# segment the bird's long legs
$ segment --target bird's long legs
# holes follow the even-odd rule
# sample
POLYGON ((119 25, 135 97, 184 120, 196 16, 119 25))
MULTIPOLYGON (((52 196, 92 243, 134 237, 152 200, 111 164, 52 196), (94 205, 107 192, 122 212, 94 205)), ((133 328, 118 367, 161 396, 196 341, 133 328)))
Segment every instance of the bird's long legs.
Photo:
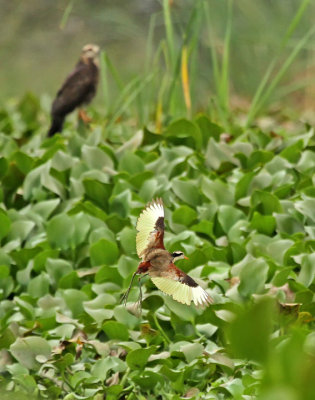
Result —
POLYGON ((127 290, 122 297, 120 301, 121 304, 123 301, 126 307, 127 300, 131 289, 132 284, 134 279, 137 274, 137 271, 135 271, 133 275, 129 286, 127 290))
MULTIPOLYGON (((148 273, 146 273, 138 278, 139 290, 139 297, 136 304, 137 304, 137 308, 139 308, 141 314, 142 308, 141 306, 142 302, 142 292, 141 283, 141 279, 148 275, 148 273)), ((126 306, 127 301, 134 279, 137 274, 137 272, 136 270, 132 277, 130 284, 127 290, 120 300, 120 302, 124 302, 125 306, 126 306)))
POLYGON ((142 279, 149 274, 147 273, 143 275, 138 278, 139 290, 139 297, 136 303, 137 307, 139 310, 140 316, 142 312, 142 294, 141 279, 142 279))

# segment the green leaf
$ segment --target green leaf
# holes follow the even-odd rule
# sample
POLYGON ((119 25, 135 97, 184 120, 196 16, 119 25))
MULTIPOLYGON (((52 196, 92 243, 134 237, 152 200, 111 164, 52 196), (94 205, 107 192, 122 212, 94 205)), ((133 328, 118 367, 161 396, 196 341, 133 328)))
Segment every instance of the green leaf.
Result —
POLYGON ((68 249, 74 234, 75 228, 71 218, 66 214, 59 214, 54 217, 48 222, 47 227, 47 237, 52 246, 63 249, 68 249))
POLYGON ((197 212, 189 206, 184 205, 179 207, 173 212, 172 217, 174 223, 181 224, 186 226, 190 226, 192 223, 197 217, 197 212))
POLYGON ((200 195, 194 183, 190 181, 185 181, 176 178, 172 180, 172 189, 176 195, 177 196, 183 201, 187 203, 191 206, 197 206, 200 202, 200 195))
POLYGON ((252 218, 250 225, 251 228, 257 230, 257 232, 270 236, 274 233, 276 226, 276 222, 275 218, 271 215, 261 215, 259 212, 255 211, 252 218))
POLYGON ((99 323, 104 321, 106 319, 110 319, 113 315, 113 311, 108 309, 105 309, 106 306, 115 304, 116 302, 115 298, 113 296, 104 293, 99 295, 94 299, 89 301, 85 301, 83 304, 84 309, 95 321, 99 323))
POLYGON ((65 275, 72 271, 72 267, 71 263, 65 260, 61 259, 56 259, 48 258, 46 262, 46 270, 48 274, 52 280, 55 285, 57 285, 60 279, 65 275))
POLYGON ((244 265, 241 271, 239 276, 240 282, 238 289, 239 293, 244 297, 248 297, 255 293, 261 293, 264 289, 264 285, 267 278, 268 266, 265 260, 261 258, 262 259, 253 260, 244 265))
POLYGON ((315 253, 311 254, 303 255, 301 265, 301 270, 298 276, 297 281, 297 282, 301 283, 305 286, 308 287, 313 283, 315 275, 315 253))
POLYGON ((108 206, 108 200, 111 194, 112 188, 112 184, 105 183, 92 179, 84 179, 83 184, 87 198, 88 198, 95 202, 101 209, 105 209, 106 210, 108 206))
POLYGON ((127 328, 125 324, 119 322, 113 321, 108 321, 103 324, 102 328, 103 330, 109 338, 110 339, 115 339, 119 340, 126 341, 129 339, 129 333, 127 328))
POLYGON ((219 207, 218 212, 218 219, 225 233, 228 233, 235 223, 242 219, 245 219, 245 214, 241 211, 234 207, 227 205, 223 205, 219 207))
POLYGON ((47 275, 48 274, 42 273, 41 274, 34 278, 29 282, 27 290, 31 297, 38 298, 45 296, 49 291, 49 279, 47 275))
POLYGON ((26 154, 20 151, 18 151, 12 156, 12 160, 14 160, 17 166, 22 173, 26 175, 26 174, 30 172, 32 168, 35 160, 26 154))
POLYGON ((234 205, 234 194, 232 188, 219 180, 212 181, 207 178, 203 176, 201 184, 202 191, 205 196, 218 205, 226 204, 227 205, 234 205))
POLYGON ((286 233, 290 235, 294 234, 298 232, 304 232, 304 227, 302 223, 292 216, 291 216, 287 214, 275 214, 276 223, 277 225, 277 229, 279 232, 286 233))
POLYGON ((252 194, 251 199, 251 203, 252 207, 262 214, 265 215, 272 215, 273 212, 281 212, 282 210, 279 199, 274 195, 271 193, 264 191, 257 190, 252 194))
POLYGON ((204 349, 202 344, 198 343, 189 343, 191 344, 187 344, 181 347, 181 351, 184 353, 187 363, 189 363, 194 360, 202 356, 204 349))
POLYGON ((126 361, 130 369, 134 370, 141 369, 146 365, 148 360, 149 356, 155 352, 155 347, 150 347, 152 348, 144 348, 133 350, 129 352, 126 358, 126 361))
POLYGON ((10 232, 8 236, 8 240, 10 240, 19 239, 21 242, 25 240, 35 226, 35 223, 32 221, 21 220, 17 221, 14 221, 11 225, 11 227, 10 232))
POLYGON ((113 169, 114 165, 112 160, 104 151, 97 147, 87 146, 89 145, 83 145, 82 150, 82 160, 85 161, 89 168, 93 169, 104 170, 104 168, 109 167, 107 168, 113 169))
POLYGON ((116 372, 122 372, 126 370, 126 366, 125 366, 124 362, 117 357, 107 357, 96 361, 91 370, 91 374, 95 377, 102 381, 104 381, 106 378, 108 371, 112 370, 116 372))
POLYGON ((224 132, 224 129, 211 121, 206 114, 199 114, 196 119, 196 123, 197 123, 201 132, 203 139, 203 145, 205 146, 208 142, 208 141, 212 136, 218 142, 220 138, 220 134, 224 132))
POLYGON ((90 246, 90 251, 91 263, 93 266, 104 265, 102 264, 108 265, 112 265, 117 261, 119 253, 118 248, 116 243, 105 239, 100 239, 98 242, 94 243, 90 246))
POLYGON ((294 205, 295 207, 300 213, 309 218, 314 222, 315 222, 315 215, 314 211, 315 207, 315 198, 305 197, 303 200, 299 201, 297 201, 294 205))
POLYGON ((134 228, 126 227, 119 233, 118 237, 120 241, 120 243, 125 253, 129 255, 136 254, 136 231, 134 228))
POLYGON ((4 210, 0 209, 0 240, 5 237, 7 236, 7 235, 10 231, 11 225, 11 221, 4 210))
POLYGON ((273 300, 266 298, 247 308, 243 311, 238 313, 235 319, 228 327, 226 331, 231 344, 232 350, 235 357, 243 358, 261 362, 265 362, 268 358, 270 346, 269 342, 269 338, 272 328, 273 300))
POLYGON ((39 202, 33 206, 32 211, 41 216, 43 220, 47 220, 50 216, 52 213, 60 203, 60 199, 50 199, 52 200, 48 200, 39 202))
POLYGON ((83 306, 83 302, 88 300, 88 299, 87 295, 83 292, 79 290, 73 289, 67 289, 62 292, 62 296, 64 299, 68 308, 69 308, 74 318, 78 318, 83 312, 84 310, 83 306))
POLYGON ((165 130, 164 136, 171 140, 175 144, 181 144, 185 143, 189 147, 200 149, 202 145, 202 136, 199 127, 194 123, 185 119, 180 119, 175 121, 168 126, 166 132, 165 130))
POLYGON ((293 163, 297 163, 301 156, 301 152, 304 146, 303 140, 299 140, 292 144, 292 145, 285 148, 280 154, 280 156, 284 158, 293 163))
POLYGON ((38 369, 40 365, 36 359, 39 356, 44 356, 47 360, 50 356, 51 351, 50 346, 46 340, 40 337, 31 336, 33 337, 18 338, 10 347, 10 351, 14 358, 23 366, 29 369, 38 369))
POLYGON ((118 170, 121 171, 125 171, 132 175, 138 174, 145 171, 145 165, 141 158, 131 152, 126 152, 120 160, 119 163, 118 170))
POLYGON ((247 196, 249 191, 250 185, 250 184, 255 176, 257 174, 254 172, 249 172, 245 174, 244 174, 241 179, 237 182, 235 189, 235 199, 236 201, 239 200, 239 199, 247 196))
POLYGON ((226 144, 222 143, 218 143, 213 139, 211 138, 208 143, 206 153, 205 155, 206 165, 211 168, 217 171, 221 166, 221 165, 225 163, 239 166, 239 160, 235 156, 232 148, 226 144))

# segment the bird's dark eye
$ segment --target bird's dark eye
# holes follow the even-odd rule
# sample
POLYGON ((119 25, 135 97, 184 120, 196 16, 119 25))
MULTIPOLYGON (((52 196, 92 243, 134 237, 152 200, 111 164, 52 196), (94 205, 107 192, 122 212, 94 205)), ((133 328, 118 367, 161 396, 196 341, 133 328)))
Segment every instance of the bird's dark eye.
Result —
POLYGON ((181 252, 174 252, 173 254, 172 252, 172 257, 175 257, 173 258, 178 257, 184 254, 181 252))

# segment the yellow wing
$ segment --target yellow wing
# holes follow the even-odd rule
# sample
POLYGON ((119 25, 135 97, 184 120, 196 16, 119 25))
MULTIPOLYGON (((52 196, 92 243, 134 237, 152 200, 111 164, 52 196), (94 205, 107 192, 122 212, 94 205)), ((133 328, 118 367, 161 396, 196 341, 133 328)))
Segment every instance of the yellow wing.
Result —
POLYGON ((207 292, 198 285, 194 286, 190 286, 177 280, 172 279, 163 277, 151 277, 151 279, 158 289, 167 294, 173 297, 173 299, 183 304, 190 305, 192 300, 196 306, 206 306, 214 302, 207 292))
POLYGON ((138 231, 136 238, 136 247, 139 258, 142 258, 144 252, 150 247, 155 248, 164 248, 163 240, 164 232, 164 210, 163 203, 162 199, 157 199, 147 204, 147 205, 140 215, 137 222, 136 228, 138 231))

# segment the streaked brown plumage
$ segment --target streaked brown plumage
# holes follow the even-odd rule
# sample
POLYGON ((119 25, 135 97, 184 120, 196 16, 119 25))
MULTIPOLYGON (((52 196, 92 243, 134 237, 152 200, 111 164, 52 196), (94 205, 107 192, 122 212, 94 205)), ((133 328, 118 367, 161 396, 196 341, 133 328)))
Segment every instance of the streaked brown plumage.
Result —
POLYGON ((178 251, 171 253, 165 249, 163 240, 164 236, 164 209, 162 199, 157 199, 148 204, 140 215, 137 222, 137 229, 138 231, 136 240, 137 254, 142 260, 132 278, 130 286, 124 297, 126 302, 134 276, 141 274, 148 274, 155 285, 163 292, 173 297, 173 299, 181 303, 189 305, 193 302, 197 306, 205 306, 211 304, 212 300, 208 293, 203 289, 187 274, 175 266, 174 262, 185 257, 182 251, 178 251))
POLYGON ((51 127, 48 132, 48 136, 52 136, 56 133, 62 131, 63 125, 66 115, 73 111, 76 108, 84 104, 88 104, 96 94, 97 87, 99 76, 98 56, 99 52, 99 47, 95 45, 89 44, 83 47, 80 58, 73 71, 66 79, 59 91, 52 105, 51 113, 52 119, 51 127))

